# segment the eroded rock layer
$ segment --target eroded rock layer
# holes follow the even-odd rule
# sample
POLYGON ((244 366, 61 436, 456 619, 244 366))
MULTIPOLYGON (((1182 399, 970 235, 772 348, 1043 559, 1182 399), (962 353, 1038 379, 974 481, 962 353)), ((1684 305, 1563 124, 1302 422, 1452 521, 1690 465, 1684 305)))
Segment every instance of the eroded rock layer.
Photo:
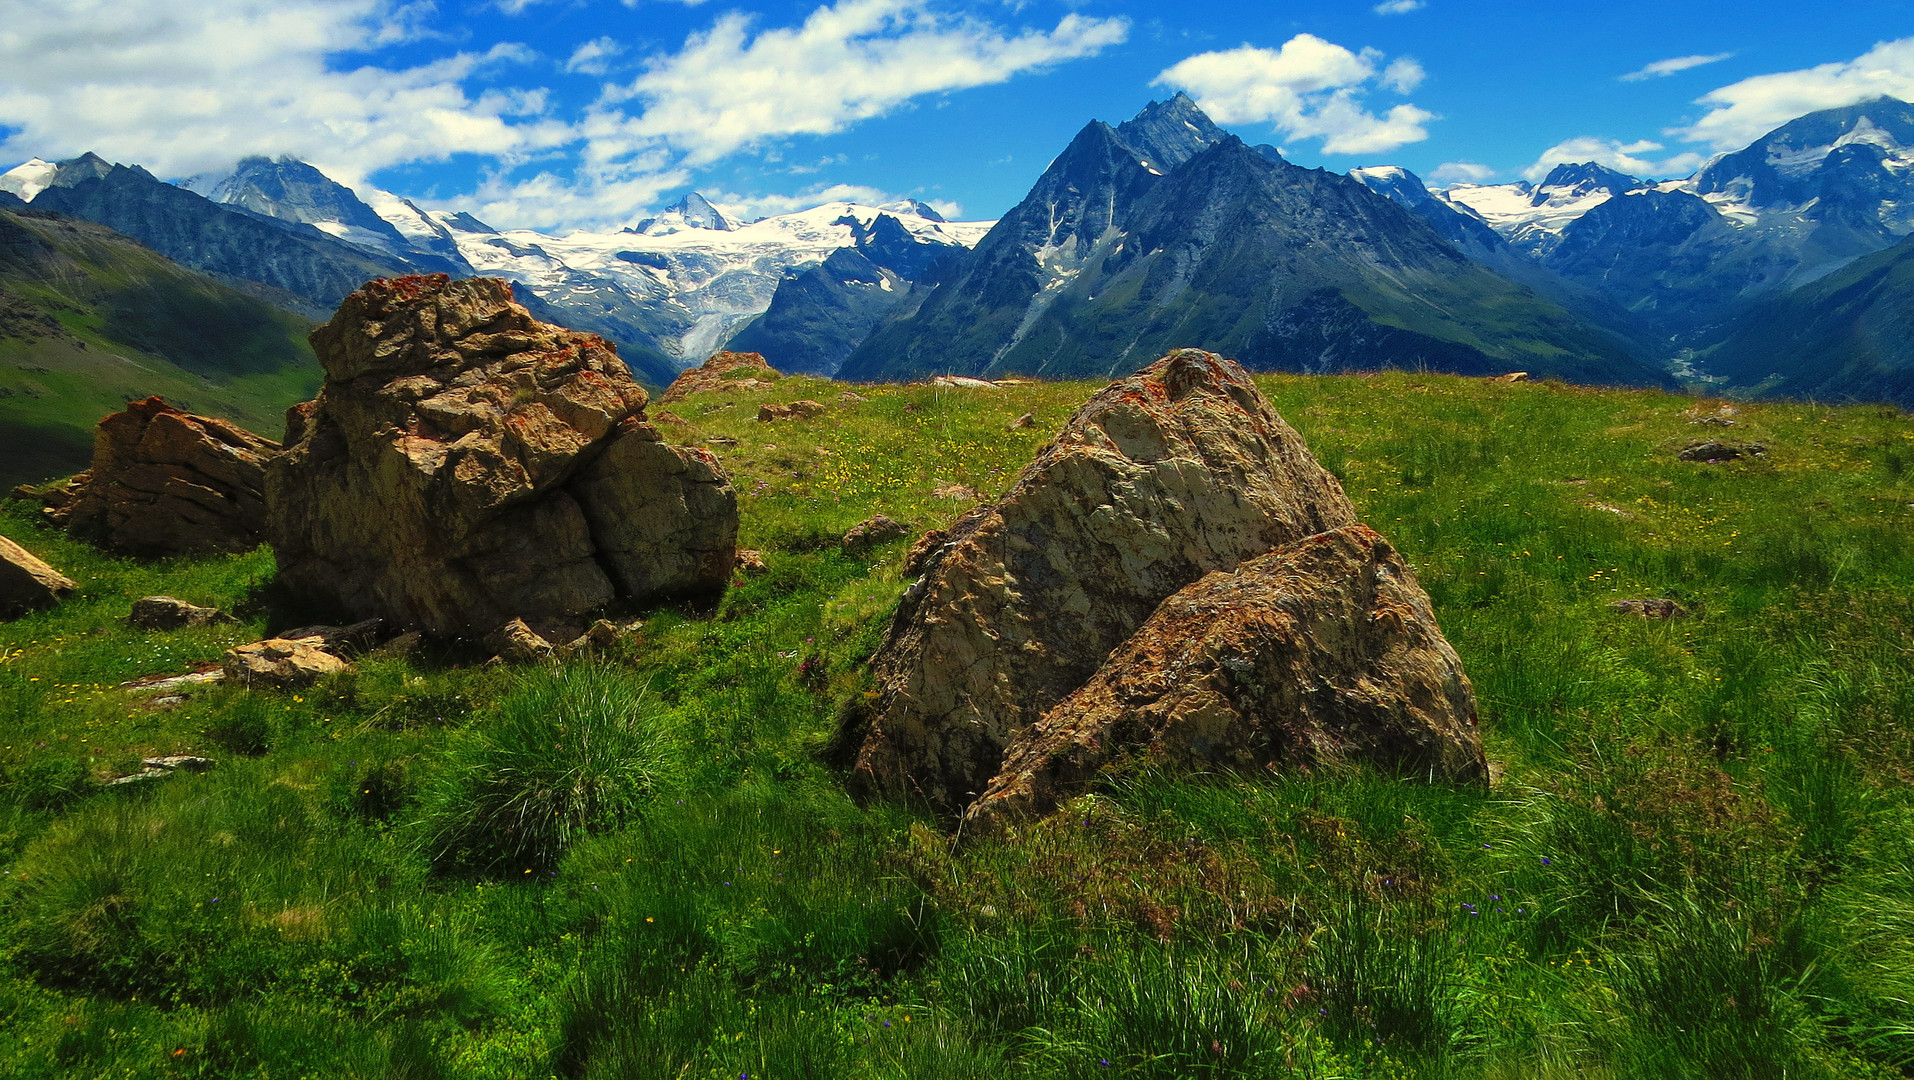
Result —
POLYGON ((644 417, 646 394, 607 341, 533 320, 503 281, 432 276, 375 280, 347 298, 333 319, 311 335, 327 379, 319 397, 289 413, 286 451, 267 472, 270 529, 283 583, 304 596, 357 618, 380 617, 406 627, 478 637, 517 617, 540 629, 579 628, 586 614, 605 605, 716 591, 727 583, 735 554, 736 497, 716 460, 703 450, 667 445, 644 417))
POLYGON ((222 420, 183 412, 152 396, 104 419, 97 428, 91 467, 64 488, 59 499, 49 501, 49 516, 78 537, 119 552, 149 557, 251 550, 264 540, 267 515, 263 491, 265 463, 279 450, 278 444, 222 420))
POLYGON ((1083 788, 1107 765, 1140 762, 1189 770, 1311 769, 1355 763, 1397 774, 1466 782, 1486 777, 1473 693, 1457 655, 1440 633, 1426 593, 1389 543, 1364 525, 1355 525, 1316 535, 1242 563, 1233 571, 1214 571, 1168 598, 1131 638, 1111 653, 1093 677, 1009 742, 1002 771, 966 815, 974 821, 1047 812, 1083 788))
POLYGON ((1232 571, 1243 561, 1310 536, 1356 523, 1356 515, 1335 478, 1322 468, 1236 363, 1199 350, 1179 350, 1091 397, 997 503, 980 507, 913 548, 912 567, 924 575, 908 592, 873 665, 878 694, 866 713, 853 717, 843 736, 858 747, 851 785, 859 793, 921 799, 947 811, 959 810, 986 789, 1012 739, 1095 675, 1110 651, 1127 641, 1164 600, 1211 571, 1232 571))

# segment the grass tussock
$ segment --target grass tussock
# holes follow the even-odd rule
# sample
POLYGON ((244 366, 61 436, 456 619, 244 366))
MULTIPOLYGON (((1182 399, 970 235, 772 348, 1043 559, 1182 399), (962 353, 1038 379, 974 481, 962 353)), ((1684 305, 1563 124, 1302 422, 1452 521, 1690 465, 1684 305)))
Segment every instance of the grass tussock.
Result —
POLYGON ((744 503, 743 545, 763 551, 767 570, 739 577, 716 612, 655 610, 629 656, 549 668, 482 667, 454 654, 368 660, 323 685, 290 694, 196 687, 171 700, 120 685, 139 676, 184 673, 263 633, 275 613, 270 554, 146 563, 104 557, 7 510, 0 527, 83 583, 67 605, 0 626, 0 1023, 0 1073, 25 1077, 1089 1077, 1892 1078, 1914 1073, 1914 528, 1914 423, 1891 409, 1743 405, 1726 437, 1768 445, 1767 456, 1710 466, 1675 459, 1688 442, 1724 437, 1670 395, 1391 375, 1260 380, 1363 511, 1412 561, 1479 692, 1495 786, 1464 791, 1366 776, 1122 776, 1044 820, 959 844, 902 808, 852 805, 825 759, 838 714, 870 690, 862 669, 903 589, 902 541, 851 556, 836 538, 877 511, 926 529, 1003 490, 1091 387, 1044 383, 993 391, 860 387, 861 403, 818 381, 787 377, 770 392, 694 396, 670 438, 715 443, 744 503), (229 609, 238 624, 147 634, 124 625, 133 598, 154 592, 229 609), (185 752, 218 759, 206 774, 108 787, 149 756, 185 752), (834 404, 826 419, 757 424, 756 404, 807 397, 834 404), (1691 617, 1660 622, 1616 613, 1615 600, 1676 599, 1691 617))

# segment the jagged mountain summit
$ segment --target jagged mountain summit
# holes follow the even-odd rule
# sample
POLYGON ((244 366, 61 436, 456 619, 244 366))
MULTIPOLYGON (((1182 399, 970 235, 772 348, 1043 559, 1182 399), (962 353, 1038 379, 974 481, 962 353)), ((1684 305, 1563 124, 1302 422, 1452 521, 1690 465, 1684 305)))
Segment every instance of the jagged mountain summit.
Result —
POLYGON ((637 225, 628 227, 625 231, 646 235, 666 235, 687 229, 701 229, 725 232, 735 231, 744 224, 709 202, 702 194, 694 191, 685 195, 680 201, 656 216, 643 219, 637 225))
POLYGON ((1253 147, 1211 125, 1186 97, 1153 105, 1121 128, 1094 121, 1055 159, 1025 198, 906 316, 876 330, 843 365, 844 377, 882 379, 936 372, 1093 376, 1133 369, 1142 357, 1185 346, 1215 350, 1260 370, 1332 371, 1406 365, 1482 373, 1521 369, 1590 381, 1655 383, 1663 377, 1635 357, 1626 341, 1467 257, 1420 216, 1350 177, 1295 166, 1270 147, 1253 147))

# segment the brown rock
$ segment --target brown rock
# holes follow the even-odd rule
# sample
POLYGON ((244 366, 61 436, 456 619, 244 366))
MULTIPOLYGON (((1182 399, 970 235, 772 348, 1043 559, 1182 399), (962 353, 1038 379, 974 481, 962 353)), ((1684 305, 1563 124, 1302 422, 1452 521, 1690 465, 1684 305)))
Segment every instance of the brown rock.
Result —
POLYGON ((784 404, 768 404, 761 405, 757 414, 757 420, 762 423, 768 423, 780 420, 799 420, 812 418, 826 411, 826 406, 814 400, 804 399, 784 404))
POLYGON ((1020 416, 1009 425, 1011 430, 1024 430, 1033 427, 1035 422, 1034 413, 1027 412, 1020 416))
POLYGON ((767 568, 761 552, 754 549, 740 549, 736 552, 735 561, 735 569, 742 574, 753 574, 765 572, 767 568))
POLYGON ((91 468, 64 487, 48 489, 40 497, 51 519, 81 538, 118 552, 147 557, 161 557, 187 553, 238 552, 256 548, 265 537, 266 509, 263 492, 265 463, 280 450, 278 444, 222 420, 185 413, 152 396, 102 420, 96 431, 91 468))
POLYGON ((981 498, 981 494, 975 489, 966 485, 947 482, 935 487, 932 492, 932 497, 962 501, 975 502, 981 498))
POLYGON ((682 426, 688 425, 688 421, 672 412, 661 410, 650 415, 654 424, 666 424, 682 426))
POLYGON ((839 394, 841 401, 847 404, 854 404, 864 402, 868 400, 865 396, 852 391, 845 391, 839 394))
POLYGON ((11 619, 35 610, 53 607, 62 599, 77 589, 77 583, 66 577, 10 539, 0 535, 0 619, 11 619))
POLYGON ((1690 612, 1674 600, 1662 598, 1648 598, 1617 601, 1610 605, 1610 609, 1618 613, 1648 619, 1672 619, 1689 617, 1690 612))
POLYGON ((323 676, 339 673, 348 669, 346 662, 326 650, 322 639, 314 637, 298 639, 272 638, 228 649, 221 659, 225 678, 249 686, 283 688, 296 688, 311 685, 323 676))
POLYGON ((294 640, 313 638, 318 639, 326 650, 343 657, 355 657, 374 650, 387 635, 387 624, 383 619, 373 618, 345 626, 313 625, 285 631, 275 636, 294 640))
POLYGON ((954 388, 988 390, 994 391, 1001 389, 997 384, 986 380, 964 376, 947 376, 934 377, 929 385, 941 388, 954 388))
POLYGON ((647 395, 604 339, 535 321, 502 281, 431 276, 375 280, 347 298, 333 319, 312 334, 327 379, 319 397, 289 412, 287 449, 267 470, 270 522, 281 584, 310 601, 360 617, 383 617, 394 626, 473 637, 520 617, 538 625, 580 621, 582 614, 607 604, 720 591, 729 580, 737 524, 735 495, 715 458, 702 449, 669 446, 642 417, 647 395))
POLYGON ((709 358, 700 367, 687 370, 676 377, 660 399, 660 404, 677 402, 694 393, 735 389, 753 389, 782 378, 781 374, 770 366, 761 354, 720 351, 709 358), (750 381, 752 387, 740 387, 740 382, 750 381))
POLYGON ((851 717, 839 739, 859 747, 851 782, 854 792, 922 798, 949 811, 966 806, 999 771, 1008 742, 1094 675, 1111 650, 1125 642, 1165 599, 1200 577, 1312 535, 1356 523, 1356 515, 1336 480, 1318 464, 1237 364, 1206 352, 1181 349, 1091 397, 1000 500, 963 514, 920 559, 921 580, 909 589, 872 664, 879 693, 867 713, 851 717))
POLYGON ((485 644, 506 662, 522 664, 533 663, 551 659, 554 655, 554 646, 542 636, 535 632, 521 619, 514 619, 485 636, 485 644))
POLYGON ((907 535, 910 530, 908 525, 894 520, 886 515, 879 514, 851 528, 841 539, 840 546, 845 553, 856 553, 907 535))
POLYGON ((1748 457, 1764 457, 1768 448, 1759 444, 1733 444, 1709 441, 1690 445, 1679 452, 1678 456, 1681 461, 1713 464, 1748 457))
POLYGON ((601 656, 613 653, 622 645, 634 641, 644 625, 641 620, 623 624, 599 618, 584 633, 567 644, 556 649, 554 655, 563 658, 594 655, 601 656))
POLYGON ((1388 542, 1360 524, 1305 539, 1242 563, 1236 570, 1212 572, 1168 598, 1129 640, 1112 652, 1092 678, 1049 711, 1038 723, 1012 736, 1001 772, 966 816, 973 821, 1010 814, 1044 814, 1088 784, 1103 769, 1134 760, 1192 770, 1297 770, 1360 763, 1401 775, 1480 783, 1487 777, 1472 688, 1455 653, 1440 632, 1425 592, 1388 542))
POLYGON ((1525 371, 1516 371, 1497 376, 1490 377, 1488 381, 1499 383, 1516 383, 1529 381, 1529 373, 1525 371))
POLYGON ((128 621, 134 627, 147 630, 163 631, 196 626, 203 626, 231 620, 217 608, 197 606, 169 596, 150 596, 135 600, 128 621))

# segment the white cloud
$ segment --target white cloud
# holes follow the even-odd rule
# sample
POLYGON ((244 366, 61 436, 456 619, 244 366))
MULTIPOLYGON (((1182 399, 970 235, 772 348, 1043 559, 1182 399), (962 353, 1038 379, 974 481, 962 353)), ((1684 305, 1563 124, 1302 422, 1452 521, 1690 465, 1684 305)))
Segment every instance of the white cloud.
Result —
POLYGON ((1430 180, 1446 183, 1482 183, 1497 175, 1498 170, 1482 164, 1467 162, 1448 162, 1439 165, 1430 173, 1430 180))
POLYGON ((1735 53, 1720 53, 1707 55, 1695 55, 1666 59, 1652 62, 1637 70, 1618 76, 1620 81, 1634 82, 1655 78, 1667 77, 1677 73, 1731 58, 1735 53))
POLYGON ((1425 0, 1386 0, 1374 6, 1373 11, 1379 15, 1396 15, 1409 13, 1421 9, 1426 6, 1425 0))
POLYGON ((1017 74, 1096 53, 1127 38, 1127 20, 1066 14, 1051 31, 1027 30, 1013 34, 979 19, 940 12, 927 0, 841 0, 836 5, 817 8, 800 26, 753 31, 752 18, 735 12, 722 15, 708 31, 693 35, 679 53, 653 58, 644 74, 624 86, 609 89, 597 112, 601 135, 592 149, 607 160, 663 144, 685 155, 686 163, 698 166, 771 139, 800 134, 825 135, 889 112, 917 97, 1005 81, 1017 74), (640 113, 629 116, 616 107, 634 99, 643 105, 640 113))
POLYGON ((164 177, 224 168, 242 155, 290 153, 314 162, 348 183, 384 166, 470 151, 509 160, 567 140, 565 126, 535 118, 545 102, 541 94, 502 90, 471 96, 461 85, 477 73, 525 59, 522 46, 502 46, 483 54, 464 53, 412 68, 334 67, 328 57, 425 36, 417 24, 427 9, 368 0, 238 0, 210 7, 182 7, 172 0, 65 0, 56 4, 11 4, 0 39, 0 124, 16 129, 0 145, 0 157, 67 156, 92 149, 113 160, 140 163, 164 177))
POLYGON ((1811 68, 1751 77, 1713 91, 1697 100, 1711 110, 1690 127, 1671 129, 1668 134, 1690 141, 1706 143, 1720 151, 1740 149, 1789 120, 1809 112, 1855 104, 1884 95, 1914 100, 1914 37, 1879 43, 1854 60, 1819 65, 1811 68))
POLYGON ((1616 140, 1585 136, 1566 140, 1547 149, 1521 174, 1531 182, 1539 182, 1557 164, 1594 162, 1637 177, 1662 177, 1684 175, 1694 170, 1702 161, 1701 155, 1690 152, 1678 153, 1657 161, 1641 156, 1665 149, 1662 144, 1647 139, 1626 143, 1616 140))
POLYGON ((602 36, 579 45, 563 67, 567 72, 601 76, 608 73, 611 60, 624 52, 623 46, 609 36, 602 36))
POLYGON ((1427 138, 1426 123, 1436 115, 1411 104, 1397 104, 1380 116, 1365 109, 1361 96, 1371 82, 1404 94, 1420 83, 1425 73, 1416 61, 1402 57, 1382 68, 1383 54, 1370 48, 1355 52, 1310 34, 1299 34, 1275 50, 1246 45, 1233 49, 1192 55, 1161 73, 1152 83, 1184 89, 1220 124, 1267 122, 1291 139, 1321 138, 1325 153, 1359 154, 1385 151, 1427 138))

